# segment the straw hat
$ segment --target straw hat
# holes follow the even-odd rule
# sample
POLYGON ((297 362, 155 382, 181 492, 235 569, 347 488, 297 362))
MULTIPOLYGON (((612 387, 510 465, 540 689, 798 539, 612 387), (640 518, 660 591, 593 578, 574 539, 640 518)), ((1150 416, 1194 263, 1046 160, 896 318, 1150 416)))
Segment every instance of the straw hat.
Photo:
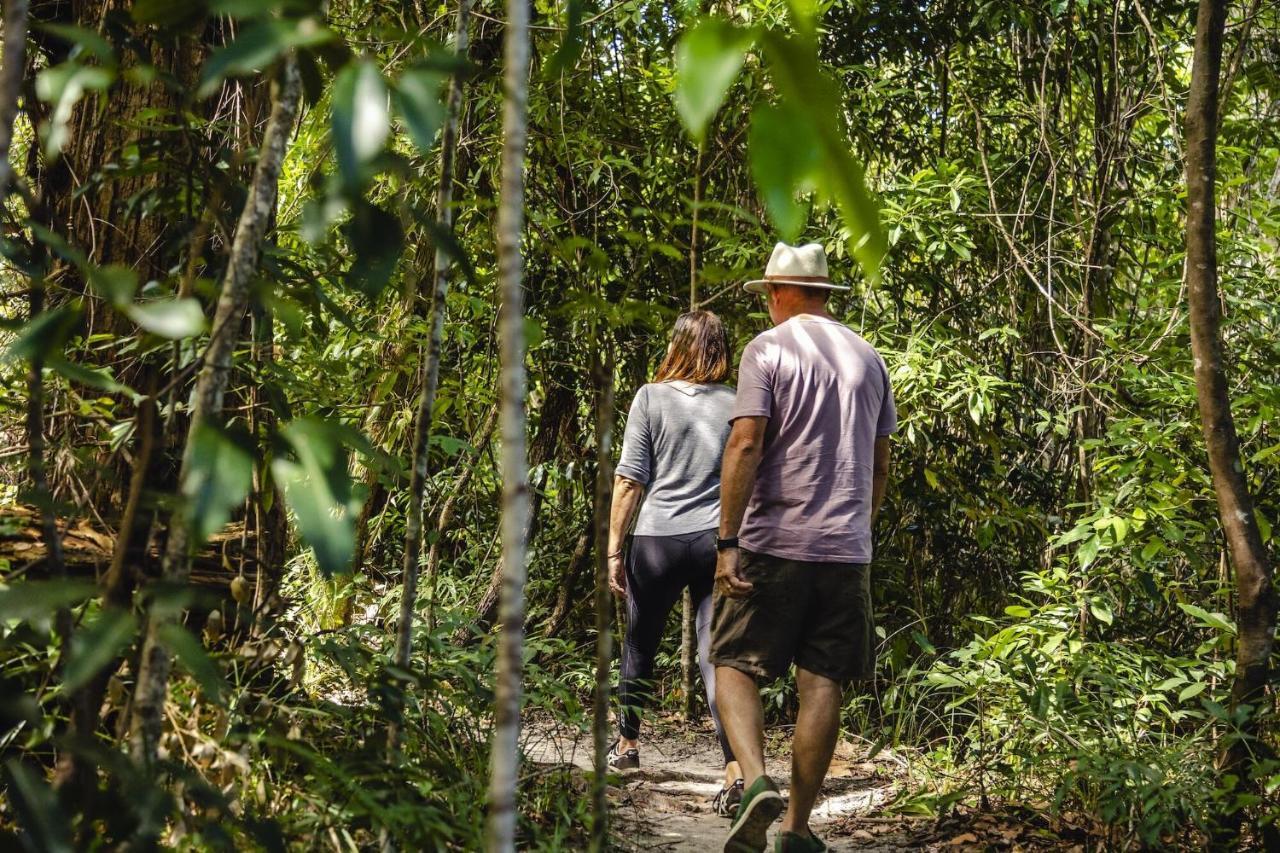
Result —
POLYGON ((775 246, 763 278, 746 282, 743 288, 751 293, 766 294, 769 284, 783 283, 829 290, 849 291, 850 287, 833 284, 830 280, 825 250, 821 244, 813 243, 797 247, 780 242, 775 246))

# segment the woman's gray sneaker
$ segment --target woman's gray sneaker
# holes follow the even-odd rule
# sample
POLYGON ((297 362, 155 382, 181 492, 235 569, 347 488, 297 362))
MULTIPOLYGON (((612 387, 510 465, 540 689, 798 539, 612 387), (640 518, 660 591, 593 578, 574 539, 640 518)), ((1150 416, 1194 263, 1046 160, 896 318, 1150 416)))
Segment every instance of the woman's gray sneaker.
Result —
POLYGON ((634 748, 619 752, 620 741, 615 741, 607 753, 607 762, 610 768, 621 771, 625 770, 638 769, 640 765, 638 749, 634 748))
POLYGON ((781 813, 784 806, 782 797, 773 781, 766 775, 762 775, 746 788, 737 814, 723 848, 724 853, 761 853, 766 850, 768 829, 781 813))
POLYGON ((736 816, 738 808, 742 800, 745 783, 740 777, 728 786, 719 791, 713 801, 713 811, 718 815, 732 819, 736 816))

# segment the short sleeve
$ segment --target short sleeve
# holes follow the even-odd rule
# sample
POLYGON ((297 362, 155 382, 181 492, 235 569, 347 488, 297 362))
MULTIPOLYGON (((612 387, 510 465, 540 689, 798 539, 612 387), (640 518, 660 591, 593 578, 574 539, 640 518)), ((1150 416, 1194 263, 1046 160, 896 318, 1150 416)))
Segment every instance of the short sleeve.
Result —
POLYGON ((771 417, 773 413, 773 393, 776 368, 767 346, 759 337, 747 344, 743 352, 739 367, 736 395, 731 420, 744 417, 771 417))
POLYGON ((876 437, 886 437, 896 431, 897 425, 897 412, 887 368, 881 358, 880 360, 884 381, 884 393, 877 421, 876 437))
POLYGON ((649 420, 647 386, 642 386, 632 401, 624 433, 621 455, 615 470, 615 474, 643 485, 647 485, 651 477, 652 461, 652 444, 649 420))

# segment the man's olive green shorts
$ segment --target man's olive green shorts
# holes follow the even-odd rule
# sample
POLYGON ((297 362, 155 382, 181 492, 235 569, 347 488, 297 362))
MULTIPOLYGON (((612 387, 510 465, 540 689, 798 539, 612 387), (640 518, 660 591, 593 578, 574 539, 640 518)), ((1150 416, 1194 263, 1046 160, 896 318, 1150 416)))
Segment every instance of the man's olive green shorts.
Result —
POLYGON ((741 573, 754 588, 743 598, 729 598, 715 591, 710 656, 713 665, 730 667, 771 681, 785 674, 791 664, 839 682, 872 678, 874 673, 875 639, 870 593, 870 572, 867 564, 798 561, 742 550, 740 558, 741 573))

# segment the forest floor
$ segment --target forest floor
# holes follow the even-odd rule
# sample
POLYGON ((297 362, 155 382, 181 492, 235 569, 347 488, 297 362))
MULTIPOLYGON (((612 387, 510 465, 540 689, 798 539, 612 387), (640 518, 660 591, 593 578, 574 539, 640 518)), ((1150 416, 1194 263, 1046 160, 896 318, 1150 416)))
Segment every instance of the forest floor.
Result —
MULTIPOLYGON (((1083 850, 1077 839, 1065 839, 1036 824, 988 815, 954 814, 944 821, 891 814, 886 809, 906 782, 908 760, 886 749, 868 761, 866 744, 840 742, 810 826, 836 851, 948 850, 1083 850)), ((720 751, 710 725, 690 726, 671 720, 658 720, 646 726, 641 746, 641 769, 624 773, 619 784, 608 789, 613 812, 614 849, 628 851, 670 851, 677 853, 719 850, 730 822, 712 812, 712 800, 722 784, 720 751)), ((533 763, 544 767, 569 764, 588 772, 592 765, 591 734, 547 720, 534 720, 526 728, 525 752, 533 763)), ((767 739, 767 770, 786 796, 789 776, 788 730, 773 730, 767 739)))

